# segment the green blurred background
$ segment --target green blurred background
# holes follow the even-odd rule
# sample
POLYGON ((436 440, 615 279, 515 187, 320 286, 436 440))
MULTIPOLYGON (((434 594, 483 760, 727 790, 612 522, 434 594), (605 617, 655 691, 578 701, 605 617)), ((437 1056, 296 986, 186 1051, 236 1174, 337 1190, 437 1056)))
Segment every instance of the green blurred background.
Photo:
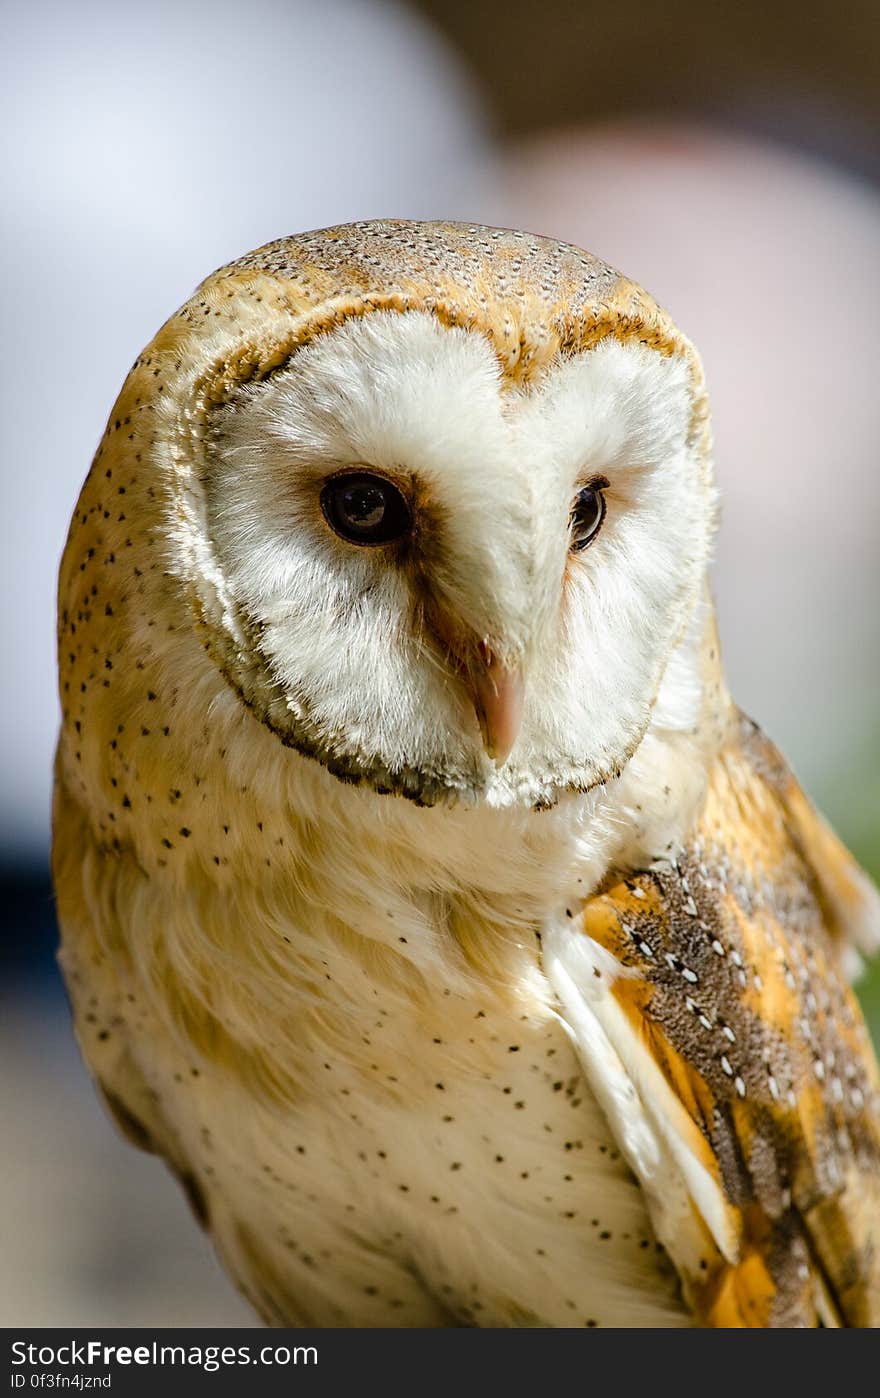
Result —
MULTIPOLYGON (((7 195, 0 237, 11 276, 5 295, 10 353, 2 376, 2 506, 14 525, 0 558, 4 667, 1 720, 0 875, 5 913, 0 1025, 3 1170, 0 1176, 0 1324, 251 1324, 162 1166, 122 1144, 100 1109, 74 1047, 53 956, 56 938, 48 874, 50 768, 56 721, 53 614, 55 573, 75 495, 127 366, 169 312, 213 266, 281 234, 367 216, 448 217, 526 227, 584 245, 650 288, 701 348, 712 397, 724 518, 714 577, 731 689, 786 752, 810 793, 873 876, 880 877, 880 490, 876 334, 880 308, 880 7, 872 0, 741 0, 733 6, 686 0, 541 0, 250 0, 153 0, 149 16, 107 0, 5 3, 1 130, 7 195)), ((880 966, 859 987, 876 1035, 880 1035, 880 966)))

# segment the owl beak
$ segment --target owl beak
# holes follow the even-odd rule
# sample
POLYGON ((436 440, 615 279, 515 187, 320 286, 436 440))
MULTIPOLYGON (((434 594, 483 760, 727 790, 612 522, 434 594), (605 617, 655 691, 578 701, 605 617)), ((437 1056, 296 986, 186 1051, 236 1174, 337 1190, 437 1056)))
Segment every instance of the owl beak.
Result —
POLYGON ((485 643, 481 642, 478 647, 478 659, 468 669, 469 687, 487 755, 500 766, 506 761, 517 739, 522 721, 524 697, 524 680, 521 668, 508 666, 499 661, 485 643))

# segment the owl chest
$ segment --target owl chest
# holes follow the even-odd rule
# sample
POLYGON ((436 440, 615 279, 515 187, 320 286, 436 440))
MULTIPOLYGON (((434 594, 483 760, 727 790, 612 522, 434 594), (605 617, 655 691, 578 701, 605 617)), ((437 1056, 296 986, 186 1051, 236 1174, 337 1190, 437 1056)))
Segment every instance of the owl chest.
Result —
POLYGON ((199 1139, 210 1140, 214 1225, 220 1246, 245 1288, 264 1293, 259 1306, 270 1318, 328 1324, 415 1324, 561 1325, 682 1323, 675 1283, 659 1256, 638 1189, 579 1070, 565 1033, 549 1014, 502 1017, 474 1006, 445 1019, 441 1032, 425 1033, 425 1024, 395 1025, 370 1033, 362 1055, 319 1048, 308 1092, 285 1113, 260 1110, 230 1082, 213 1102, 206 1099, 199 1139))

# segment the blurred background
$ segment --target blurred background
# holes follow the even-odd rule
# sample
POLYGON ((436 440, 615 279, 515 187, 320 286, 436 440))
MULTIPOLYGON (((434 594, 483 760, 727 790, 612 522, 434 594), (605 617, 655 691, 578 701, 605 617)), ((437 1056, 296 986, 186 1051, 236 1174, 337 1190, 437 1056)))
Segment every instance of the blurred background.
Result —
MULTIPOLYGON (((6 269, 0 492, 12 533, 0 555, 4 681, 0 698, 0 903, 3 919, 0 1013, 0 1325, 251 1324, 161 1165, 120 1142, 96 1101, 75 1049, 54 960, 56 935, 48 871, 50 773, 56 720, 54 664, 54 578, 76 494, 127 368, 164 319, 207 272, 245 250, 287 233, 363 217, 455 218, 523 227, 584 245, 648 287, 702 349, 712 397, 724 518, 714 578, 732 691, 784 749, 807 788, 869 870, 880 876, 880 485, 876 334, 880 305, 880 11, 872 0, 739 0, 735 7, 692 0, 541 0, 248 0, 153 0, 149 14, 105 0, 5 2, 0 115, 4 184, 1 242, 6 269)), ((876 1033, 880 1027, 880 975, 859 987, 876 1033)))

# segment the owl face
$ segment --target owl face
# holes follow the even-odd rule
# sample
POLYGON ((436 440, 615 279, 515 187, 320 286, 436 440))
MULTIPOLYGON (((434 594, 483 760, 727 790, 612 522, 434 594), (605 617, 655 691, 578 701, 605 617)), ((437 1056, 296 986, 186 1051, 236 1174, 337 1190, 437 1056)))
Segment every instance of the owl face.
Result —
POLYGON ((526 388, 509 381, 486 334, 446 325, 426 311, 380 311, 354 317, 303 345, 264 382, 243 387, 210 421, 203 486, 206 526, 226 594, 233 598, 245 640, 226 653, 223 672, 244 701, 287 743, 315 758, 337 776, 420 801, 545 805, 618 774, 645 731, 663 671, 701 585, 712 531, 713 503, 689 438, 692 404, 685 359, 608 336, 591 350, 557 358, 526 388))

